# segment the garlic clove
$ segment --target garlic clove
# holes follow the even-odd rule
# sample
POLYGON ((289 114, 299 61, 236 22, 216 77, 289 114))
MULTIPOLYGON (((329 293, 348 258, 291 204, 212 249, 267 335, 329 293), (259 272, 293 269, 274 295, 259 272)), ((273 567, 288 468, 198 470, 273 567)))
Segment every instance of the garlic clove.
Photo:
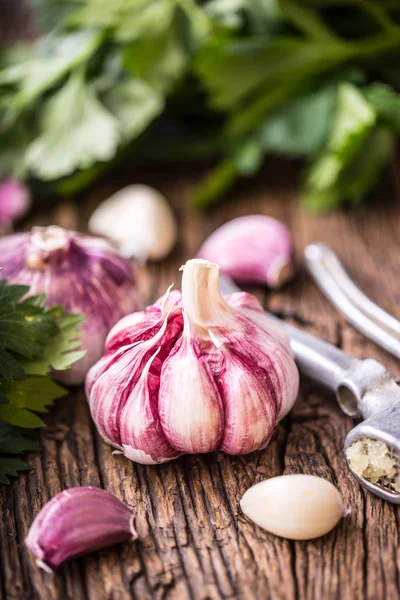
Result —
POLYGON ((275 391, 265 370, 254 367, 247 358, 232 352, 226 353, 224 368, 220 376, 219 384, 225 408, 225 426, 220 448, 223 452, 236 455, 249 453, 266 446, 275 428, 277 411, 275 391))
POLYGON ((148 361, 144 368, 137 384, 132 388, 129 396, 122 410, 120 420, 120 432, 122 451, 126 457, 142 464, 159 464, 177 458, 180 454, 179 449, 172 447, 160 425, 160 419, 157 408, 157 393, 159 388, 161 364, 159 360, 157 365, 157 357, 160 347, 148 361))
POLYGON ((291 354, 290 342, 289 338, 285 332, 265 311, 258 299, 254 296, 245 292, 238 292, 224 297, 229 305, 239 309, 242 314, 250 318, 258 324, 266 333, 270 334, 289 350, 291 354))
POLYGON ((103 236, 114 242, 120 250, 121 254, 127 258, 134 257, 144 260, 160 260, 169 254, 176 243, 177 235, 177 227, 174 215, 165 197, 158 191, 148 186, 136 184, 121 189, 99 205, 90 218, 88 226, 91 233, 103 236))
POLYGON ((190 453, 205 453, 213 451, 218 448, 223 432, 224 417, 222 403, 218 389, 206 360, 202 358, 200 349, 195 341, 190 336, 190 326, 186 317, 184 333, 177 345, 164 363, 162 368, 158 407, 162 428, 171 445, 181 452, 190 453))
POLYGON ((160 358, 165 359, 177 339, 181 335, 183 318, 174 312, 172 304, 169 313, 163 316, 162 308, 167 300, 165 296, 161 305, 143 313, 135 313, 123 320, 131 326, 121 330, 118 323, 108 336, 107 345, 108 351, 103 357, 89 372, 86 379, 86 390, 92 417, 103 439, 121 451, 132 460, 146 464, 155 464, 162 461, 164 452, 166 461, 178 456, 179 452, 171 449, 160 427, 157 411, 157 399, 161 366, 160 358), (149 438, 148 444, 145 437, 149 438))
POLYGON ((219 264, 221 271, 236 281, 246 283, 258 283, 266 285, 276 290, 294 276, 294 252, 291 237, 285 226, 275 219, 264 215, 248 215, 231 220, 220 227, 209 236, 203 244, 197 254, 198 257, 219 264))
POLYGON ((347 514, 342 497, 338 490, 328 481, 316 476, 304 474, 293 474, 276 477, 260 482, 246 491, 240 502, 241 509, 248 518, 264 529, 274 534, 288 539, 301 540, 313 539, 324 535, 333 529, 342 517, 347 514))
POLYGON ((12 225, 16 221, 22 218, 28 211, 31 205, 31 195, 29 189, 20 181, 14 178, 10 178, 0 182, 0 227, 6 229, 12 225))
POLYGON ((35 556, 38 565, 46 571, 51 572, 67 560, 112 545, 129 540, 133 540, 138 537, 134 527, 134 520, 133 509, 122 502, 112 494, 99 488, 88 486, 70 488, 58 494, 47 503, 36 517, 31 526, 25 541, 28 548, 35 556))

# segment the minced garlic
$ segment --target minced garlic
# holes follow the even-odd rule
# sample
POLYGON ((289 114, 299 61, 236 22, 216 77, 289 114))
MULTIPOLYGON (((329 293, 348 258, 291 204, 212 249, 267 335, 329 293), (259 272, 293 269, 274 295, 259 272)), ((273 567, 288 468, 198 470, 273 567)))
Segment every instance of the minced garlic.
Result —
POLYGON ((347 458, 354 473, 366 479, 372 483, 377 484, 395 491, 400 491, 400 483, 399 462, 397 457, 391 451, 389 447, 385 442, 364 437, 358 440, 348 447, 346 451, 347 458))

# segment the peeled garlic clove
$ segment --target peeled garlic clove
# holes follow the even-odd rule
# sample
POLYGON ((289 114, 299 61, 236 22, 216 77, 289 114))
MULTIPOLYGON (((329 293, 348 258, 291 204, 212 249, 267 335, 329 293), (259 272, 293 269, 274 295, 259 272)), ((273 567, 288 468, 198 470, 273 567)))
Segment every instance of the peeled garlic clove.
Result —
POLYGON ((20 180, 13 178, 9 178, 0 183, 0 227, 8 228, 13 223, 23 217, 29 209, 31 205, 31 195, 29 190, 20 180))
POLYGON ((0 248, 1 264, 0 278, 5 278, 11 283, 30 285, 30 295, 45 293, 47 307, 62 305, 66 311, 85 314, 86 318, 80 329, 80 346, 88 352, 66 372, 60 370, 56 372, 56 378, 64 383, 73 385, 82 383, 90 367, 102 357, 106 337, 110 329, 119 319, 137 308, 139 297, 136 281, 129 261, 120 256, 110 244, 102 239, 84 235, 55 226, 33 228, 30 232, 10 235, 0 238, 0 248))
POLYGON ((240 505, 244 514, 262 528, 281 537, 297 540, 305 540, 317 538, 327 533, 336 526, 340 519, 347 514, 342 497, 338 490, 328 481, 319 477, 305 474, 292 474, 272 478, 258 483, 246 491, 241 500, 240 505))
POLYGON ((58 494, 47 503, 36 517, 29 530, 25 542, 30 551, 35 555, 37 564, 46 571, 51 572, 68 559, 80 556, 99 549, 129 540, 133 540, 138 537, 134 527, 134 520, 133 509, 122 502, 112 494, 99 488, 82 486, 71 488, 58 494))
POLYGON ((291 237, 285 226, 275 219, 264 215, 249 215, 234 219, 223 225, 210 235, 197 253, 197 257, 219 264, 221 271, 236 281, 247 283, 259 283, 275 289, 280 287, 294 275, 294 252, 291 237))
POLYGON ((176 243, 177 235, 177 227, 174 215, 165 197, 158 191, 148 186, 136 184, 123 188, 99 205, 90 218, 88 226, 91 233, 103 236, 113 241, 119 248, 122 255, 128 258, 135 257, 145 260, 159 260, 168 255, 176 243))

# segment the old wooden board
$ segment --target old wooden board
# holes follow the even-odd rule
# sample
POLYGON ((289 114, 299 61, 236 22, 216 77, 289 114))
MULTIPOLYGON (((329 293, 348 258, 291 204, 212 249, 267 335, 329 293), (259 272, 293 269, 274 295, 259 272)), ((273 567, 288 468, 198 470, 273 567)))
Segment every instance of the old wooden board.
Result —
MULTIPOLYGON (((113 456, 110 447, 99 438, 92 423, 82 389, 57 403, 48 418, 48 426, 42 436, 44 450, 33 457, 34 471, 0 488, 1 579, 0 594, 6 599, 80 600, 169 599, 173 600, 231 598, 287 600, 370 599, 398 598, 399 594, 400 551, 399 536, 400 510, 360 489, 346 468, 342 450, 344 438, 354 422, 342 414, 332 398, 316 386, 304 381, 298 402, 288 418, 281 423, 267 449, 247 456, 232 457, 221 454, 185 457, 155 468, 134 464, 122 456, 113 456), (64 565, 53 578, 37 568, 23 541, 32 520, 45 503, 60 490, 77 485, 102 486, 136 508, 140 541, 105 550, 64 565), (351 512, 333 532, 314 542, 291 542, 274 537, 246 521, 239 509, 239 500, 248 487, 269 476, 300 472, 320 475, 338 485, 351 512)), ((99 201, 122 185, 137 180, 155 185, 171 199, 180 222, 180 241, 175 253, 164 263, 149 268, 151 299, 161 294, 172 281, 179 283, 178 267, 195 252, 203 238, 224 221, 242 214, 260 212, 282 219, 292 231, 299 256, 307 243, 320 239, 333 246, 363 289, 381 305, 400 318, 398 279, 400 272, 400 217, 391 186, 382 191, 380 199, 367 208, 323 216, 308 216, 301 208, 291 167, 271 165, 254 181, 237 189, 229 202, 202 216, 188 207, 187 199, 199 177, 195 171, 163 169, 113 177, 75 203, 36 212, 33 221, 39 225, 54 222, 84 230, 88 216, 99 201), (286 181, 284 189, 277 187, 277 181, 286 181)), ((359 335, 332 309, 302 271, 294 282, 278 294, 259 291, 269 309, 308 331, 326 339, 358 357, 370 356, 382 361, 398 377, 400 370, 395 360, 359 335)))

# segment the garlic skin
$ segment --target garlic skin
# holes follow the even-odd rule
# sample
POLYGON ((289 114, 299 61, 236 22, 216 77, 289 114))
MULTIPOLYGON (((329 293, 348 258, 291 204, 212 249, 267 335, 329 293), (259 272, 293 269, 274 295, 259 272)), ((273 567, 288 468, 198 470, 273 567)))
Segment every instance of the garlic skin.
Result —
POLYGON ((88 226, 90 232, 94 234, 104 236, 116 244, 122 255, 128 258, 135 257, 141 260, 161 260, 170 253, 177 240, 177 224, 172 211, 165 197, 158 191, 148 186, 135 184, 123 188, 101 203, 91 216, 88 226))
POLYGON ((72 558, 84 555, 93 551, 126 541, 138 539, 137 533, 134 527, 134 518, 133 509, 122 502, 112 494, 99 488, 88 486, 69 488, 58 494, 45 505, 36 517, 29 530, 25 543, 29 550, 35 555, 38 566, 50 573, 64 562, 72 558))
POLYGON ((273 218, 263 215, 248 215, 231 220, 220 227, 207 238, 197 253, 197 257, 219 264, 221 271, 237 282, 258 284, 262 284, 274 289, 278 289, 294 276, 294 251, 291 237, 286 227, 280 222, 273 218))
POLYGON ((29 189, 20 181, 14 178, 10 178, 0 182, 0 227, 6 229, 10 227, 13 223, 23 217, 28 211, 31 205, 31 195, 29 189))
POLYGON ((84 313, 86 318, 80 330, 81 347, 87 350, 87 354, 65 372, 57 371, 56 378, 63 383, 74 385, 82 383, 88 370, 103 354, 105 339, 111 327, 122 317, 138 307, 138 294, 135 280, 129 262, 120 256, 110 244, 104 240, 80 234, 54 226, 33 228, 31 232, 9 235, 0 239, 1 266, 0 277, 14 283, 29 285, 31 295, 45 292, 47 306, 63 305, 67 311, 84 313))
POLYGON ((132 460, 145 464, 157 464, 176 458, 183 453, 205 453, 219 450, 231 454, 243 454, 265 448, 278 421, 288 413, 297 398, 299 377, 286 337, 263 318, 263 309, 256 299, 245 292, 222 297, 219 288, 219 266, 196 258, 187 262, 183 270, 182 292, 169 292, 145 311, 127 316, 112 329, 106 341, 106 355, 89 371, 86 381, 86 391, 92 416, 102 437, 132 460))
POLYGON ((264 529, 278 536, 295 540, 307 540, 316 538, 326 534, 334 528, 342 517, 348 514, 339 491, 328 481, 316 476, 304 474, 292 474, 271 478, 254 485, 246 491, 240 502, 241 509, 248 518, 264 529))

